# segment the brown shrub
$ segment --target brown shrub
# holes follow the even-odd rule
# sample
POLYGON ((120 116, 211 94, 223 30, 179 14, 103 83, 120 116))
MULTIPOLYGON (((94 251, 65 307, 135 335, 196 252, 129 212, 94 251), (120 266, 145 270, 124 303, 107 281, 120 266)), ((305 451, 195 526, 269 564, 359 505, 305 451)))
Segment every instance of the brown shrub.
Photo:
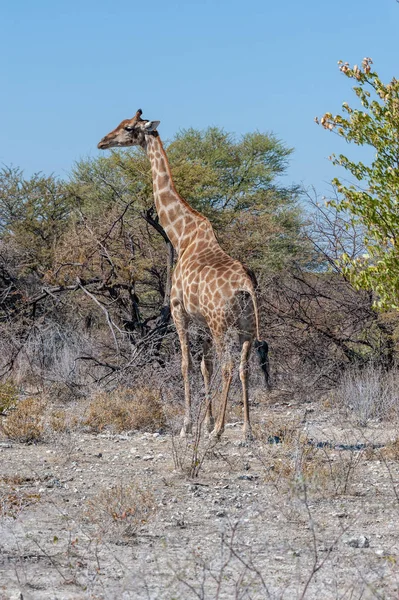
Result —
POLYGON ((37 493, 31 493, 19 490, 12 489, 11 491, 0 493, 0 517, 11 517, 15 519, 23 509, 40 501, 41 495, 37 493))
POLYGON ((303 437, 294 441, 271 444, 268 459, 266 463, 266 480, 289 489, 306 486, 307 490, 317 497, 335 497, 349 493, 354 480, 356 471, 360 462, 363 458, 361 454, 350 451, 338 452, 330 448, 319 448, 311 443, 305 435, 303 437))
POLYGON ((17 402, 17 394, 15 386, 11 383, 7 382, 0 384, 0 413, 4 413, 9 409, 14 407, 17 402))
POLYGON ((15 441, 31 443, 35 442, 42 441, 44 436, 44 416, 46 404, 43 400, 36 398, 27 398, 20 401, 14 411, 10 412, 1 426, 2 430, 8 438, 15 441))
POLYGON ((154 497, 149 491, 143 490, 132 484, 126 485, 120 483, 108 489, 103 489, 87 502, 87 509, 86 516, 90 522, 96 525, 100 529, 102 533, 112 533, 112 526, 122 527, 125 534, 131 535, 135 533, 138 528, 147 522, 156 509, 156 505, 154 497))
POLYGON ((66 411, 62 409, 57 409, 52 411, 49 418, 49 422, 51 430, 57 433, 64 432, 68 430, 67 419, 66 411))
POLYGON ((397 461, 399 460, 399 438, 396 438, 388 443, 387 445, 378 452, 374 451, 374 454, 378 460, 382 455, 384 459, 389 459, 397 461))
POLYGON ((259 441, 266 442, 270 444, 279 444, 283 443, 286 447, 292 444, 301 437, 302 427, 300 417, 288 419, 285 415, 274 415, 264 420, 261 424, 254 424, 253 428, 255 436, 259 441))
POLYGON ((106 427, 110 427, 117 432, 132 430, 139 430, 154 431, 164 427, 166 421, 160 393, 158 390, 143 387, 141 388, 131 389, 119 388, 110 393, 104 392, 98 393, 90 403, 84 424, 90 427, 93 431, 100 432, 106 427))

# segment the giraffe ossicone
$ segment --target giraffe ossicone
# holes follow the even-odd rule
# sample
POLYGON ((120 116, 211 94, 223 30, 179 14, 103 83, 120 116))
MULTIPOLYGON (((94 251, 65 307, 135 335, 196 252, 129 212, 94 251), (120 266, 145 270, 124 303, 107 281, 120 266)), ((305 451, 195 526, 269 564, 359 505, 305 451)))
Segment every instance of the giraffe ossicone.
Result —
POLYGON ((241 351, 239 372, 241 381, 244 412, 244 434, 247 439, 252 438, 249 414, 248 389, 248 359, 254 342, 260 356, 266 384, 269 389, 269 368, 267 343, 259 339, 259 324, 255 276, 238 261, 229 256, 219 245, 209 220, 193 208, 176 191, 167 157, 157 130, 160 122, 141 119, 142 112, 140 108, 133 118, 124 120, 98 143, 99 150, 117 147, 141 146, 146 152, 151 163, 155 206, 160 222, 177 253, 177 263, 173 274, 171 296, 171 312, 179 338, 182 355, 182 372, 185 394, 185 412, 182 436, 192 431, 191 396, 189 374, 191 367, 188 333, 189 321, 200 322, 207 329, 203 342, 203 353, 201 368, 204 380, 207 406, 205 421, 208 429, 216 436, 220 436, 224 429, 226 409, 233 372, 233 363, 229 345, 230 336, 233 331, 238 334, 241 351), (221 407, 215 423, 213 418, 210 386, 213 368, 211 353, 212 342, 222 363, 222 388, 221 407))

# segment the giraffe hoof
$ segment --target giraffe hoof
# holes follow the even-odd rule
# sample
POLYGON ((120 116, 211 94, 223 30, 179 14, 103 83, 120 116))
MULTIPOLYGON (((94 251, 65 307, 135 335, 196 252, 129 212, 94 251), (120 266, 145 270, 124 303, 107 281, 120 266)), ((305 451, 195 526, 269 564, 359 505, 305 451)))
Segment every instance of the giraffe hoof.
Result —
POLYGON ((208 432, 208 433, 212 433, 214 429, 215 423, 214 418, 212 417, 210 417, 209 420, 206 420, 205 425, 208 432))
POLYGON ((218 440, 220 439, 222 432, 223 434, 223 429, 218 429, 216 426, 210 433, 210 437, 212 437, 218 440))
POLYGON ((181 430, 180 435, 181 438, 185 438, 186 437, 192 433, 192 424, 190 423, 184 423, 184 424, 181 430))
POLYGON ((251 429, 247 429, 245 430, 244 431, 244 441, 249 444, 250 443, 256 440, 253 434, 251 429))

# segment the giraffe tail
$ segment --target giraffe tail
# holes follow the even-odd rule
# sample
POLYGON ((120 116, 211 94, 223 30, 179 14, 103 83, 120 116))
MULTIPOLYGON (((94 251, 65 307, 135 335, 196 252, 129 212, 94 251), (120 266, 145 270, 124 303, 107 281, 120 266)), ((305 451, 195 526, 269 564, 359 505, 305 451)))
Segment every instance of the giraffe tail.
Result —
POLYGON ((270 367, 268 355, 269 348, 267 342, 263 340, 256 339, 254 345, 257 352, 259 358, 260 366, 264 375, 266 387, 269 391, 271 389, 270 376, 270 367))
POLYGON ((268 342, 260 339, 259 326, 259 312, 256 294, 257 282, 255 275, 251 270, 246 268, 246 271, 251 281, 252 285, 248 285, 247 291, 251 297, 253 305, 255 319, 256 333, 256 338, 254 343, 254 347, 258 355, 261 369, 264 375, 266 387, 269 391, 271 389, 270 376, 270 365, 268 356, 269 350, 268 342))

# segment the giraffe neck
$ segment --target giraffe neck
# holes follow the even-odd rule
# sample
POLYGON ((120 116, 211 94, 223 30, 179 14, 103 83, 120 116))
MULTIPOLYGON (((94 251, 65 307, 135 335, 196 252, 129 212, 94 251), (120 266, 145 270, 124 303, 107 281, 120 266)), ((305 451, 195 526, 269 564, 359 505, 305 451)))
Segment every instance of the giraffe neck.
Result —
POLYGON ((176 191, 172 177, 169 163, 159 135, 146 136, 146 151, 151 163, 155 204, 159 220, 177 253, 181 254, 184 250, 193 240, 200 231, 204 234, 216 239, 208 219, 191 207, 176 191))

